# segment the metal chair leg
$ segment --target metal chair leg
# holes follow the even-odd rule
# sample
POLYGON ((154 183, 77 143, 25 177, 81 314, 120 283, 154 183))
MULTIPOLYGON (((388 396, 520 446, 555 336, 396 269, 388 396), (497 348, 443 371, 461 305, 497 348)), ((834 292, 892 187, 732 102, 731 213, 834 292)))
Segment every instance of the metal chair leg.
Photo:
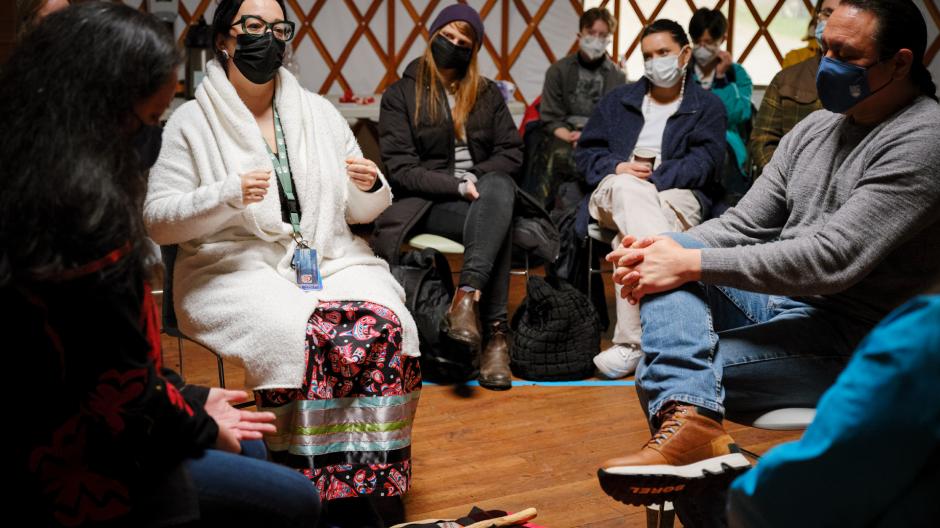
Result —
POLYGON ((218 369, 219 385, 221 388, 225 388, 225 382, 224 365, 221 356, 216 354, 217 363, 218 369))
POLYGON ((183 341, 182 337, 177 337, 178 343, 179 370, 180 377, 183 377, 184 373, 183 362, 183 341))
POLYGON ((593 270, 592 266, 593 262, 593 239, 590 237, 588 237, 587 254, 587 295, 589 299, 593 299, 592 294, 593 270))
POLYGON ((675 512, 672 503, 667 501, 661 504, 654 504, 646 507, 647 523, 647 528, 673 528, 675 521, 675 512))

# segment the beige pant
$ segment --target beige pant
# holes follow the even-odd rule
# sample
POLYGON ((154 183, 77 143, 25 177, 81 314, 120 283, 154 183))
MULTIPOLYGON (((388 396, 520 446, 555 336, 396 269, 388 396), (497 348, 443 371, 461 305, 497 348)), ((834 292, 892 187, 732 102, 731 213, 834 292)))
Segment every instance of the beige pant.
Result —
MULTIPOLYGON (((628 174, 606 176, 589 198, 589 212, 602 228, 616 230, 618 234, 611 243, 613 249, 618 247, 624 235, 630 235, 640 238, 668 232, 683 231, 702 222, 701 206, 692 191, 684 189, 674 189, 658 192, 652 183, 628 174)), ((639 306, 630 304, 620 297, 620 286, 615 284, 617 319, 613 339, 614 344, 640 344, 641 332, 639 306)))

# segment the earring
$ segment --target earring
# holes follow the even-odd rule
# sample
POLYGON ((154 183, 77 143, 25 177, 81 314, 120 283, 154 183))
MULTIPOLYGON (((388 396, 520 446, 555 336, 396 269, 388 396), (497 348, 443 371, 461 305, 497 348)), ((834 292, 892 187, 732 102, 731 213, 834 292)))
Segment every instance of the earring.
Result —
POLYGON ((222 49, 224 50, 221 50, 223 58, 226 60, 230 59, 229 58, 229 55, 227 51, 228 50, 222 49))

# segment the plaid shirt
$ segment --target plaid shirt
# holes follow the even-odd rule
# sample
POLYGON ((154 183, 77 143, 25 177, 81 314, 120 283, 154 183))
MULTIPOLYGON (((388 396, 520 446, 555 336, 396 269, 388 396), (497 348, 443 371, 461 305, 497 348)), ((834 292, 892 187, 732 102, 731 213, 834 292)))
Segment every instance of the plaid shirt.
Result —
POLYGON ((771 159, 782 137, 812 112, 823 108, 816 92, 815 79, 821 57, 817 56, 783 70, 776 75, 767 89, 756 117, 749 145, 750 154, 756 177, 771 159))

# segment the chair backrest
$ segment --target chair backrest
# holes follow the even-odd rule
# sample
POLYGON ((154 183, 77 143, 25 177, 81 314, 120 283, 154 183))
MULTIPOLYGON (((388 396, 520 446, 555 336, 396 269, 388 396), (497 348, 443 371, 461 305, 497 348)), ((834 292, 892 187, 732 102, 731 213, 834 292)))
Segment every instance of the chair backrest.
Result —
POLYGON ((177 254, 178 246, 174 245, 160 246, 161 254, 164 267, 164 275, 162 309, 162 325, 164 333, 174 337, 183 337, 178 327, 177 319, 174 306, 173 283, 175 260, 177 254))
POLYGON ((815 416, 815 408, 784 408, 767 412, 756 418, 751 425, 752 427, 771 430, 801 430, 806 429, 813 420, 815 416))

